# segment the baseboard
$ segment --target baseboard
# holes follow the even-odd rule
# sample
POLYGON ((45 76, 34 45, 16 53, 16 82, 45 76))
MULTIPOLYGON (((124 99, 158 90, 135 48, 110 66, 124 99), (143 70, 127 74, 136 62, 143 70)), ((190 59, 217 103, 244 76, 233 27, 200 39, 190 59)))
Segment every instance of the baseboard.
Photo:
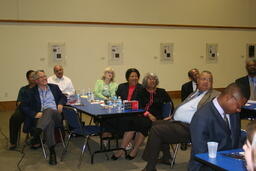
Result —
POLYGON ((15 110, 16 106, 16 101, 3 101, 1 102, 0 103, 0 110, 1 112, 6 111, 8 111, 15 110))

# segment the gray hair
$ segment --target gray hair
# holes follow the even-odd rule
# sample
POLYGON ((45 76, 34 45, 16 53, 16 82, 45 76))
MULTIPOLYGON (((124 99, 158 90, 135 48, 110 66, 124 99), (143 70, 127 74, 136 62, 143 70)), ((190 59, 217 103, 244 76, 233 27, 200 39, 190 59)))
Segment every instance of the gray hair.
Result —
POLYGON ((38 70, 34 72, 33 79, 35 80, 39 79, 38 73, 41 72, 45 73, 44 72, 44 70, 38 70))
POLYGON ((159 84, 159 81, 158 76, 154 73, 147 73, 143 79, 142 84, 144 88, 147 88, 148 86, 148 79, 150 78, 156 80, 156 88, 159 84))

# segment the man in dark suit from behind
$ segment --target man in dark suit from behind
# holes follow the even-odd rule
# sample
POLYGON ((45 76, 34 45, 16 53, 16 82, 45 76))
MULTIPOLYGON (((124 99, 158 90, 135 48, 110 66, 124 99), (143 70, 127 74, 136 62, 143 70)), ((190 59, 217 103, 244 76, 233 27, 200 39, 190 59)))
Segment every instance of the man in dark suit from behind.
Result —
POLYGON ((241 132, 240 127, 240 119, 239 112, 241 111, 241 107, 247 102, 248 96, 246 98, 246 94, 243 94, 242 90, 237 84, 233 83, 228 86, 225 89, 221 94, 210 102, 206 104, 201 108, 197 111, 192 119, 190 126, 190 131, 191 135, 192 145, 191 157, 188 169, 192 171, 214 170, 194 160, 194 155, 200 153, 204 153, 208 152, 207 143, 211 141, 218 142, 218 151, 227 150, 237 148, 239 148, 240 136, 241 132))
POLYGON ((248 75, 240 78, 235 81, 240 87, 244 87, 243 88, 242 90, 244 94, 249 94, 250 98, 248 99, 252 100, 256 100, 256 59, 248 59, 246 62, 246 68, 248 75))
POLYGON ((36 86, 29 90, 27 94, 27 98, 21 106, 23 111, 26 115, 26 117, 30 118, 35 124, 35 128, 33 134, 34 139, 39 139, 40 135, 44 132, 45 140, 50 152, 49 163, 51 165, 56 165, 57 163, 55 151, 54 147, 56 143, 55 140, 55 136, 54 132, 55 130, 55 126, 61 125, 61 114, 63 107, 67 100, 65 95, 61 91, 57 85, 53 84, 48 84, 47 80, 47 76, 45 75, 44 71, 40 70, 35 72, 35 78, 36 86))
POLYGON ((190 81, 183 84, 181 88, 181 101, 183 101, 193 92, 197 89, 197 78, 199 74, 199 70, 195 68, 193 69, 192 69, 188 72, 188 76, 190 80, 190 81))

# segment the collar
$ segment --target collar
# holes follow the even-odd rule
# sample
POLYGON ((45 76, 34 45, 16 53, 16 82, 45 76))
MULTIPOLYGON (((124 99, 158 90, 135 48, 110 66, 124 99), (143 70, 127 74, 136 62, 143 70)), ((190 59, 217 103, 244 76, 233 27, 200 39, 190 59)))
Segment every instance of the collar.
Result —
POLYGON ((220 105, 217 100, 217 96, 215 99, 214 97, 213 103, 216 108, 222 117, 223 115, 224 117, 224 113, 225 113, 223 109, 220 105))
POLYGON ((58 78, 55 74, 53 78, 56 80, 64 80, 64 76, 63 74, 62 78, 58 78))

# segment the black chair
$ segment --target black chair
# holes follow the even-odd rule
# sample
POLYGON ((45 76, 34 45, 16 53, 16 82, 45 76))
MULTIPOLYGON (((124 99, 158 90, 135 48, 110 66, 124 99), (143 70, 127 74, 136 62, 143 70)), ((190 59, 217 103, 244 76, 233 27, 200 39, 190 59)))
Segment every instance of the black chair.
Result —
POLYGON ((67 151, 68 146, 70 141, 74 134, 75 135, 84 136, 84 141, 81 152, 79 160, 78 167, 80 167, 83 156, 85 151, 88 145, 88 150, 89 148, 88 140, 89 140, 91 136, 96 136, 100 135, 101 131, 101 130, 100 126, 90 125, 85 125, 81 124, 80 116, 78 112, 75 108, 67 106, 64 106, 63 111, 64 121, 65 121, 67 125, 68 135, 66 143, 66 146, 63 151, 61 157, 61 161, 62 161, 64 156, 67 151))

